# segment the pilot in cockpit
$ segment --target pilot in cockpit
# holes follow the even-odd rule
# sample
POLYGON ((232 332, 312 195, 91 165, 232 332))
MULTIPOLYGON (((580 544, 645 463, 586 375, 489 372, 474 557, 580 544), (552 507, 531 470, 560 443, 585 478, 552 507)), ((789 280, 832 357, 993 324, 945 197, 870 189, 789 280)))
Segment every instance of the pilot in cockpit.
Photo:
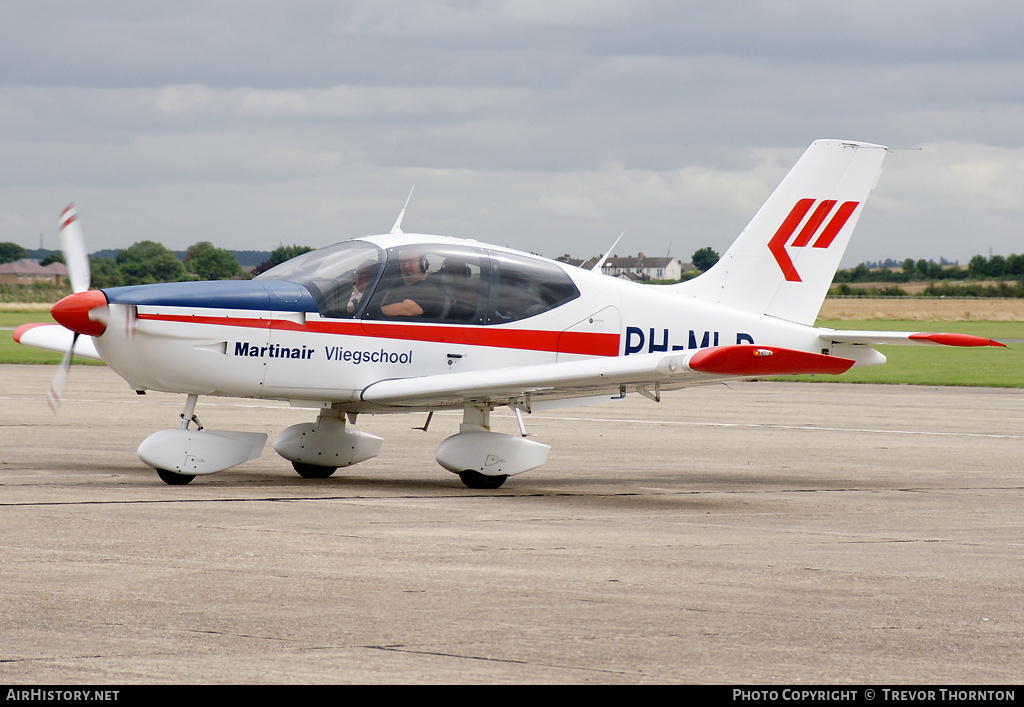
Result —
POLYGON ((428 264, 426 257, 421 253, 413 249, 405 249, 399 253, 399 268, 402 278, 398 285, 390 288, 384 297, 380 309, 382 315, 386 317, 419 317, 434 319, 440 317, 444 306, 444 295, 436 285, 426 279, 428 264))
POLYGON ((377 264, 374 260, 366 260, 355 270, 355 279, 351 295, 346 307, 346 311, 350 314, 354 313, 359 306, 361 301, 373 279, 377 264))

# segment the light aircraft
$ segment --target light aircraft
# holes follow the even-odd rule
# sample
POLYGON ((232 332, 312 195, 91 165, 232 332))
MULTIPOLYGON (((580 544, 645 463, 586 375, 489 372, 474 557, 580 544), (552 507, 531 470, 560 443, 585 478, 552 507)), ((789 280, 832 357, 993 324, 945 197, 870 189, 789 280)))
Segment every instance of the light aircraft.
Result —
POLYGON ((155 432, 141 443, 137 455, 169 484, 183 484, 259 457, 268 435, 202 428, 194 412, 200 395, 274 399, 318 411, 315 421, 289 426, 275 440, 274 449, 304 477, 320 478, 378 455, 383 439, 354 426, 362 413, 426 412, 448 409, 464 411, 459 431, 439 444, 435 460, 472 488, 498 488, 508 477, 543 465, 551 448, 527 437, 521 414, 553 407, 614 400, 635 392, 657 401, 665 391, 726 380, 796 373, 839 374, 854 366, 880 365, 886 361, 872 344, 1003 346, 993 340, 958 334, 837 330, 812 326, 868 196, 879 176, 886 147, 859 142, 822 140, 813 143, 717 264, 695 279, 672 285, 642 285, 509 249, 461 239, 403 233, 404 207, 390 234, 353 239, 308 252, 247 281, 183 282, 90 290, 88 261, 76 211, 70 206, 61 217, 62 242, 74 292, 51 309, 58 325, 24 325, 14 335, 23 344, 66 353, 50 395, 59 404, 72 354, 100 358, 140 394, 150 389, 186 395, 180 426, 155 432), (508 405, 518 418, 520 436, 491 431, 490 412, 508 405))

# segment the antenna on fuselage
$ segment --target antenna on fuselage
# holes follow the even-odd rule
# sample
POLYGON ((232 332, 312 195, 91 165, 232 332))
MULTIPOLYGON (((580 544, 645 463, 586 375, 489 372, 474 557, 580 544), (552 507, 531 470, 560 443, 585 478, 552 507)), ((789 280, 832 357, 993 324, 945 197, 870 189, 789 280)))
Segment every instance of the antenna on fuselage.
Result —
POLYGON ((393 227, 390 232, 392 234, 400 234, 404 232, 401 229, 401 224, 405 214, 406 209, 408 205, 416 185, 413 185, 409 195, 393 227))
POLYGON ((613 244, 611 248, 605 253, 593 267, 592 270, 593 271, 601 272, 601 269, 604 263, 612 252, 614 251, 615 247, 624 234, 623 231, 613 244))

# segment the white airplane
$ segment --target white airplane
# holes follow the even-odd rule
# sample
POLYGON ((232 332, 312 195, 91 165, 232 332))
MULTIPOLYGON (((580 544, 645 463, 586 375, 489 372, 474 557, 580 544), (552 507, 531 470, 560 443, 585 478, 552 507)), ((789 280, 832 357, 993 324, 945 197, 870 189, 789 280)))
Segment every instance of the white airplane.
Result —
POLYGON ((202 428, 194 414, 198 397, 203 395, 274 399, 320 411, 315 421, 287 427, 275 440, 274 449, 304 477, 319 478, 378 455, 383 439, 353 426, 359 413, 430 412, 446 409, 463 409, 462 425, 436 449, 436 461, 472 488, 497 488, 509 477, 545 464, 550 447, 526 437, 521 412, 618 399, 635 392, 657 401, 665 391, 726 380, 797 373, 839 374, 853 367, 885 363, 872 344, 1003 346, 988 339, 958 334, 835 330, 812 326, 870 191, 878 180, 885 147, 834 139, 814 142, 718 263, 699 278, 673 285, 641 285, 508 249, 466 240, 402 233, 400 216, 390 234, 353 239, 306 253, 247 281, 185 282, 89 290, 88 258, 74 208, 62 214, 62 237, 74 293, 52 307, 58 325, 27 325, 14 332, 19 343, 67 353, 50 394, 55 405, 60 399, 72 354, 101 359, 139 393, 152 390, 186 394, 180 427, 154 432, 139 445, 138 456, 168 484, 182 484, 260 456, 268 435, 202 428), (521 437, 490 430, 490 412, 503 405, 516 412, 521 437))

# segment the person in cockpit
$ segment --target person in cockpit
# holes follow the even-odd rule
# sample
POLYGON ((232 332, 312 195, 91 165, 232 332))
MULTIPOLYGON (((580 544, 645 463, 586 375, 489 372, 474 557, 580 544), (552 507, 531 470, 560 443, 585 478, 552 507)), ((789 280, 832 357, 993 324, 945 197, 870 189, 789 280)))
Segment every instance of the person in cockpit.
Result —
POLYGON ((386 317, 421 318, 435 319, 441 316, 444 306, 444 296, 440 289, 426 278, 427 260, 423 254, 412 249, 407 249, 400 252, 399 259, 399 268, 401 275, 401 285, 392 288, 385 294, 380 309, 382 315, 386 317))
POLYGON ((355 275, 355 279, 351 295, 346 307, 346 311, 350 314, 354 313, 359 306, 361 301, 373 279, 374 272, 377 265, 375 261, 371 260, 366 260, 356 270, 355 275))

